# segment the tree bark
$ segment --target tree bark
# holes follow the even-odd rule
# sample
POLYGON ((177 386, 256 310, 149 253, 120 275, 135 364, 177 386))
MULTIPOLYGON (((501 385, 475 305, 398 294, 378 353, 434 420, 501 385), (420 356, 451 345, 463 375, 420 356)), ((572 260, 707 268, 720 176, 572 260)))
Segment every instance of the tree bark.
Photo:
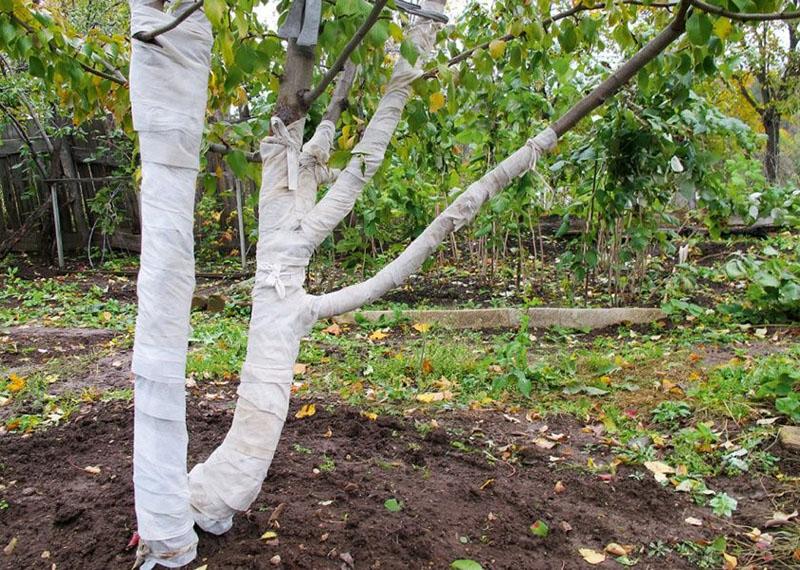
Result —
POLYGON ((781 116, 774 107, 770 106, 761 114, 763 127, 767 137, 767 142, 764 160, 764 170, 766 178, 770 183, 774 183, 778 181, 780 166, 780 140, 781 116))

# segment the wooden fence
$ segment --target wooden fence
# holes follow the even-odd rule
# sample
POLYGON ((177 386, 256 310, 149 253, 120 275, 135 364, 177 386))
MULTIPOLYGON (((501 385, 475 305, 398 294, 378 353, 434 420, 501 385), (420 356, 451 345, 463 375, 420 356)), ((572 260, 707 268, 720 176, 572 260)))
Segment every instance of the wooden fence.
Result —
POLYGON ((85 137, 65 136, 53 141, 56 156, 52 156, 45 141, 33 124, 25 124, 25 139, 12 125, 0 132, 0 242, 14 241, 13 249, 19 251, 37 251, 51 258, 54 252, 55 236, 54 212, 50 209, 31 227, 30 222, 56 194, 64 251, 83 250, 90 244, 133 250, 138 250, 139 207, 137 193, 130 177, 118 175, 119 166, 100 149, 95 141, 105 139, 106 127, 103 123, 96 123, 87 128, 85 137), (110 235, 104 235, 100 225, 102 214, 91 207, 101 192, 108 196, 113 195, 117 219, 116 230, 110 235), (47 176, 43 176, 33 161, 33 153, 37 154, 45 168, 47 176), (28 229, 20 239, 15 239, 24 228, 28 229))

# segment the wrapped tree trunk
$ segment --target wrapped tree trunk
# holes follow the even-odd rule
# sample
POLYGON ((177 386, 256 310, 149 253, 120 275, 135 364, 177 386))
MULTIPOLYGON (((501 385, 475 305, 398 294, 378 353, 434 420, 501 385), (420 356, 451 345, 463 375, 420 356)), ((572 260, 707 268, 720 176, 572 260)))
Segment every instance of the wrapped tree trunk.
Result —
MULTIPOLYGON (((380 103, 346 169, 338 175, 325 200, 315 206, 317 188, 333 179, 326 166, 336 127, 330 120, 323 120, 312 138, 301 149, 304 119, 299 119, 286 126, 278 115, 271 118, 272 134, 260 145, 263 165, 259 205, 259 236, 257 248, 257 264, 247 354, 241 373, 237 404, 232 425, 224 441, 205 462, 194 467, 190 474, 191 502, 196 522, 207 532, 222 533, 231 527, 233 514, 247 509, 257 496, 272 460, 288 409, 293 370, 301 338, 308 333, 317 319, 315 298, 303 291, 306 267, 316 247, 350 209, 354 200, 379 167, 411 91, 411 82, 421 75, 420 67, 433 46, 436 26, 423 21, 408 33, 421 55, 414 67, 400 57, 380 103)), ((284 110, 282 116, 292 116, 284 110)))
MULTIPOLYGON (((138 309, 132 369, 135 379, 134 486, 140 542, 137 561, 146 569, 158 564, 169 567, 180 567, 195 558, 197 540, 188 501, 187 454, 188 439, 185 421, 185 371, 191 299, 194 288, 193 213, 200 144, 203 131, 212 34, 203 12, 197 10, 179 27, 159 37, 158 44, 132 40, 130 80, 134 128, 138 132, 142 166, 141 204, 142 254, 137 286, 138 309)), ((131 0, 132 34, 168 23, 174 17, 163 12, 158 5, 131 0)))

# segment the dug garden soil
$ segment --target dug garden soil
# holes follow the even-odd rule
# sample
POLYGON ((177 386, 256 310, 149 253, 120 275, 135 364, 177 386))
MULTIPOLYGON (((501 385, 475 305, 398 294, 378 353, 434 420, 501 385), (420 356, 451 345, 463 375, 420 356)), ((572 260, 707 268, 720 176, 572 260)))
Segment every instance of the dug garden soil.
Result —
MULTIPOLYGON (((189 568, 207 564, 208 570, 249 568, 356 569, 446 569, 454 559, 474 559, 488 569, 585 569, 578 548, 601 549, 610 542, 646 547, 652 541, 710 540, 731 530, 731 524, 692 504, 688 497, 660 487, 646 471, 622 467, 613 478, 604 478, 576 466, 586 465, 588 448, 597 462, 608 460, 587 444, 597 440, 569 417, 530 421, 521 416, 505 416, 497 411, 441 412, 435 415, 439 427, 428 432, 419 429, 421 418, 380 417, 374 420, 349 407, 317 401, 315 416, 295 420, 299 402, 294 403, 268 479, 252 510, 236 517, 233 529, 222 538, 201 533, 198 559, 189 568), (552 450, 531 444, 539 433, 566 434, 552 450), (521 446, 516 464, 502 460, 502 447, 512 442, 521 446), (545 539, 533 535, 528 527, 540 519, 552 529, 545 539), (690 516, 703 519, 703 527, 688 526, 683 520, 690 516), (394 498, 402 508, 392 513, 384 503, 394 498), (277 538, 261 539, 267 530, 275 531, 277 538), (558 480, 564 485, 561 494, 554 490, 558 480)), ((8 507, 0 511, 0 547, 16 541, 9 553, 0 554, 0 568, 91 569, 129 568, 134 559, 133 549, 125 549, 135 529, 131 478, 132 408, 128 403, 95 404, 66 425, 25 436, 10 434, 0 436, 0 480, 8 507)), ((221 440, 231 420, 230 395, 210 401, 194 392, 189 401, 190 463, 203 459, 221 440)), ((728 492, 741 499, 734 523, 769 517, 768 488, 742 477, 728 482, 728 492)), ((642 558, 637 568, 689 568, 688 563, 671 553, 668 558, 642 558)), ((611 559, 599 567, 619 566, 611 559)))

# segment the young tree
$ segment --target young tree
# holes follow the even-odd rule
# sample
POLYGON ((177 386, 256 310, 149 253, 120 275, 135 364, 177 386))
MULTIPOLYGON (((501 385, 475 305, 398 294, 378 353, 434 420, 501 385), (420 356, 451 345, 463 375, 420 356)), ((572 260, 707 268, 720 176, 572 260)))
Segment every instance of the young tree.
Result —
MULTIPOLYGON (((697 0, 647 4, 668 14, 669 23, 627 61, 569 109, 464 190, 396 259, 366 281, 319 297, 304 291, 305 270, 312 254, 348 212, 381 165, 417 78, 445 73, 448 65, 466 61, 479 51, 472 47, 425 72, 422 68, 437 39, 435 19, 416 17, 408 30, 375 26, 387 3, 378 0, 331 59, 329 69, 312 88, 317 58, 313 45, 321 2, 296 0, 283 33, 288 37, 280 83, 270 122, 271 131, 260 146, 261 176, 257 262, 247 354, 242 370, 234 421, 221 446, 187 475, 184 377, 194 274, 192 229, 193 198, 206 110, 212 43, 216 44, 234 83, 257 64, 259 49, 274 50, 274 41, 234 49, 233 27, 247 32, 252 0, 241 0, 242 10, 229 18, 224 0, 184 3, 166 9, 159 0, 131 0, 132 53, 129 78, 134 130, 138 132, 142 163, 142 257, 138 283, 139 305, 133 363, 135 383, 134 483, 140 540, 138 561, 143 567, 183 565, 195 557, 197 540, 193 525, 220 534, 231 528, 233 515, 248 508, 260 490, 275 451, 288 408, 293 367, 302 338, 317 320, 360 307, 405 281, 448 235, 470 223, 483 204, 535 166, 538 158, 686 32, 698 59, 712 58, 719 46, 708 39, 716 17, 743 20, 798 19, 798 12, 750 14, 697 0), (400 53, 375 111, 340 173, 328 167, 338 119, 355 78, 359 42, 377 30, 381 47, 390 32, 401 42, 400 53), (309 109, 336 79, 324 117, 313 130, 305 128, 309 109), (220 25, 215 40, 209 22, 220 25), (318 189, 328 187, 319 201, 318 189)), ((509 34, 486 42, 482 48, 499 57, 511 39, 527 35, 548 38, 557 34, 563 55, 574 51, 580 34, 590 35, 573 21, 577 14, 606 6, 580 3, 554 15, 544 1, 548 16, 526 28, 514 26, 509 34)), ((83 68, 103 63, 54 46, 54 58, 83 68)), ((211 105, 223 105, 231 101, 218 95, 219 83, 229 81, 212 74, 211 105)), ((635 14, 640 2, 608 3, 616 18, 621 18, 620 5, 635 14)), ((621 43, 637 44, 626 24, 613 31, 621 43)), ((444 11, 444 0, 426 0, 421 9, 434 13, 444 11)), ((0 24, 19 21, 32 30, 37 24, 15 14, 0 24)), ((342 2, 341 13, 352 15, 352 2, 342 2)), ((440 104, 441 93, 431 95, 431 106, 440 104)), ((106 69, 102 82, 116 75, 106 69)), ((321 35, 331 34, 328 19, 321 35)))
POLYGON ((777 30, 773 27, 763 23, 748 32, 743 40, 742 58, 746 77, 737 74, 736 79, 743 97, 759 115, 767 140, 764 156, 764 173, 770 182, 778 182, 780 173, 780 141, 783 118, 800 108, 800 29, 796 21, 786 21, 784 30, 777 30))

